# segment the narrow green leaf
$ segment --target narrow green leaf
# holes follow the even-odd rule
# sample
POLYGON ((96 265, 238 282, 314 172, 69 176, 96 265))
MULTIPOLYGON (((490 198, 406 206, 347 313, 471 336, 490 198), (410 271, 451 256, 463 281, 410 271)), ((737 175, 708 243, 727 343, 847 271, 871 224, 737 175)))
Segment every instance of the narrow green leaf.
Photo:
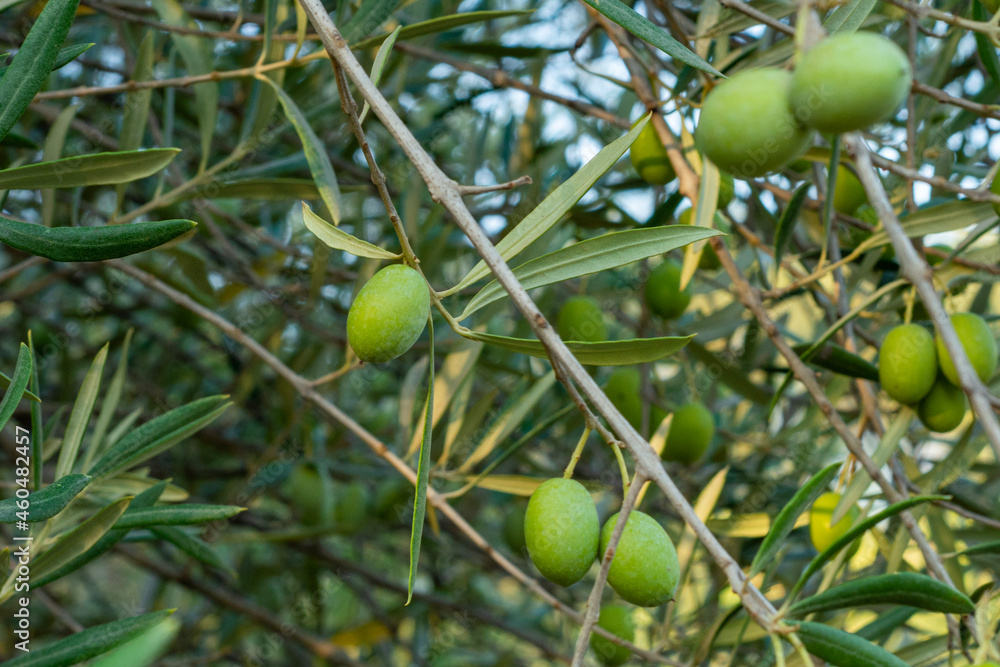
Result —
MULTIPOLYGON (((977 203, 965 200, 957 200, 923 208, 911 214, 900 217, 901 226, 908 237, 913 238, 937 233, 962 229, 988 222, 995 221, 997 215, 990 203, 984 202, 977 203)), ((883 231, 877 231, 857 247, 865 251, 880 247, 889 243, 888 235, 883 231)))
POLYGON ((876 0, 852 0, 848 3, 840 6, 824 21, 824 26, 830 35, 855 32, 860 27, 876 5, 876 0))
MULTIPOLYGON (((524 16, 532 13, 534 9, 528 10, 496 10, 467 12, 433 19, 404 26, 397 38, 408 40, 421 36, 443 32, 470 24, 515 16, 524 16)), ((353 50, 361 50, 377 46, 387 39, 391 33, 384 33, 350 45, 353 50)))
POLYGON ((343 26, 342 35, 348 43, 354 42, 367 36, 391 17, 393 12, 400 4, 400 0, 368 0, 357 5, 357 10, 343 26))
MULTIPOLYGON (((380 46, 373 63, 370 78, 374 85, 378 86, 389 56, 395 43, 403 27, 399 25, 380 46)), ((362 111, 359 117, 359 122, 363 124, 370 109, 369 102, 365 101, 362 111)))
MULTIPOLYGON (((837 345, 827 342, 810 356, 808 363, 834 372, 843 375, 875 381, 879 379, 877 366, 837 345)), ((810 342, 794 346, 793 350, 801 356, 813 346, 810 342)))
POLYGON ((185 505, 169 505, 132 509, 124 513, 114 526, 115 529, 127 529, 144 528, 152 526, 165 526, 192 525, 230 518, 246 510, 240 506, 184 504, 185 505))
MULTIPOLYGON (((11 378, 2 372, 0 372, 0 389, 7 390, 11 383, 11 378)), ((34 393, 29 390, 25 390, 23 393, 23 397, 28 399, 33 402, 37 403, 41 403, 41 399, 34 393)), ((1 423, 0 427, 2 427, 1 423)), ((30 337, 30 330, 29 335, 30 337)))
MULTIPOLYGON (((569 211, 618 160, 627 150, 649 120, 648 114, 642 119, 625 135, 616 140, 600 151, 597 155, 546 198, 497 244, 496 248, 504 259, 509 261, 545 233, 569 211)), ((444 294, 452 294, 488 275, 490 271, 485 262, 480 261, 459 283, 444 294)))
POLYGON ((163 610, 136 617, 124 619, 86 629, 39 649, 32 649, 30 653, 19 656, 5 663, 6 667, 66 667, 77 664, 105 653, 131 640, 165 619, 172 614, 174 610, 163 610))
MULTIPOLYGON (((88 475, 72 474, 61 478, 39 491, 30 494, 26 497, 27 502, 28 522, 38 522, 46 520, 54 516, 64 509, 72 499, 85 489, 91 479, 88 475)), ((18 499, 13 497, 0 501, 0 523, 13 523, 18 520, 18 499)))
MULTIPOLYGON (((601 342, 578 342, 566 341, 566 345, 582 364, 600 366, 622 366, 653 362, 673 354, 692 341, 692 335, 684 337, 664 337, 601 342)), ((543 359, 549 358, 543 345, 540 340, 514 338, 472 331, 464 331, 460 334, 467 338, 512 351, 543 359)))
POLYGON ((775 233, 774 262, 777 271, 780 267, 782 257, 794 230, 799 214, 812 184, 804 183, 796 189, 781 215, 775 233))
POLYGON ((303 219, 307 229, 329 247, 347 252, 355 256, 386 260, 400 259, 401 255, 392 253, 360 239, 337 228, 313 212, 307 204, 302 202, 303 219))
POLYGON ((128 497, 118 500, 103 508, 71 531, 65 534, 32 561, 32 576, 39 579, 65 565, 84 553, 97 543, 99 539, 109 531, 128 506, 132 499, 128 497))
MULTIPOLYGON (((621 266, 666 252, 721 233, 715 230, 687 225, 666 226, 613 232, 596 238, 586 240, 529 261, 514 269, 514 273, 524 288, 528 290, 621 266)), ((472 299, 458 319, 463 320, 487 305, 508 296, 502 286, 495 280, 488 284, 472 299)))
POLYGON ((871 528, 880 522, 916 505, 937 500, 944 500, 949 496, 933 495, 922 495, 913 497, 892 505, 881 511, 864 519, 854 526, 825 550, 812 559, 789 594, 789 599, 794 599, 811 576, 817 572, 824 565, 835 557, 838 553, 871 528))
POLYGON ((750 381, 745 373, 735 361, 728 361, 719 357, 696 341, 692 339, 687 348, 687 352, 711 370, 713 374, 718 376, 718 380, 732 389, 739 394, 758 404, 765 405, 771 400, 771 394, 768 389, 750 381))
POLYGON ((907 663, 880 647, 873 644, 866 640, 855 635, 820 623, 802 622, 796 632, 803 643, 810 653, 835 667, 908 667, 907 663))
MULTIPOLYGON (((95 44, 93 43, 85 43, 87 44, 74 45, 60 49, 56 58, 52 71, 58 70, 68 64, 88 50, 95 44)), ((7 65, 0 68, 0 79, 4 76, 9 68, 7 65)))
POLYGON ((782 509, 775 518, 770 530, 761 545, 753 561, 747 577, 751 578, 768 566, 781 548, 785 540, 794 528, 797 520, 801 513, 811 506, 827 487, 830 482, 836 475, 842 464, 838 462, 830 465, 815 474, 796 492, 792 498, 782 509))
POLYGON ((955 553, 955 556, 1000 553, 1000 540, 994 540, 975 544, 955 553))
POLYGON ((682 62, 695 68, 720 77, 724 76, 710 64, 672 37, 665 31, 637 13, 632 9, 618 0, 584 0, 591 6, 603 15, 641 39, 656 47, 676 60, 682 62))
POLYGON ((74 404, 60 448, 60 453, 55 472, 56 478, 61 478, 71 472, 76 461, 80 446, 95 405, 109 348, 109 343, 104 345, 94 359, 85 377, 74 404))
POLYGON ((155 149, 100 153, 66 158, 0 170, 0 190, 56 188, 66 188, 124 183, 147 177, 158 172, 168 165, 181 150, 176 148, 155 149))
MULTIPOLYGON (((55 161, 62 157, 66 136, 79 109, 79 105, 70 105, 61 110, 56 118, 49 127, 43 146, 42 161, 46 162, 55 161)), ((54 189, 46 188, 41 190, 42 204, 42 213, 41 224, 48 227, 52 226, 55 213, 56 194, 54 189)), ((59 171, 58 176, 62 176, 64 169, 59 171)), ((7 189, 0 186, 0 190, 7 189)), ((0 171, 0 176, 5 172, 0 171)))
POLYGON ((134 329, 127 330, 124 342, 122 346, 121 358, 114 375, 103 400, 100 413, 89 442, 82 465, 82 469, 89 469, 95 457, 102 449, 103 442, 109 426, 117 411, 121 396, 123 391, 128 363, 128 353, 134 329))
POLYGON ((13 374, 13 378, 4 394, 3 398, 0 402, 0 430, 2 430, 13 414, 19 402, 24 394, 32 373, 31 355, 28 346, 22 343, 19 347, 19 351, 13 374))
MULTIPOLYGON (((200 169, 204 170, 210 154, 219 108, 219 83, 212 81, 194 84, 195 101, 201 147, 200 169)), ((188 74, 195 75, 209 74, 214 70, 210 42, 193 35, 184 35, 177 33, 171 33, 171 37, 185 63, 188 74)), ((172 25, 198 29, 198 25, 176 0, 152 0, 152 5, 163 22, 172 25)))
MULTIPOLYGON (((996 48, 988 36, 977 31, 974 33, 976 42, 977 50, 984 67, 992 80, 996 83, 1000 83, 1000 59, 998 57, 996 48)), ((991 17, 983 5, 978 2, 972 2, 973 16, 975 20, 984 22, 989 21, 991 17)))
POLYGON ((406 606, 411 602, 418 569, 419 558, 426 508, 426 500, 430 468, 430 458, 432 446, 432 436, 434 377, 434 341, 433 318, 428 318, 429 341, 428 394, 424 419, 424 435, 418 456, 418 464, 410 547, 410 555, 406 606))
POLYGON ((155 456, 190 435, 198 431, 216 418, 231 404, 228 400, 228 396, 215 396, 204 398, 174 409, 149 421, 126 435, 106 452, 90 470, 88 474, 96 478, 106 477, 155 456))
MULTIPOLYGON (((292 199, 307 200, 322 200, 320 193, 314 180, 298 178, 243 178, 238 180, 214 182, 211 185, 211 199, 241 199, 271 201, 287 201, 292 199)), ((183 195, 186 200, 205 197, 205 190, 193 189, 183 195)))
POLYGON ((160 246, 179 237, 195 228, 197 223, 189 220, 171 220, 135 223, 97 227, 49 227, 12 220, 0 216, 0 241, 30 254, 61 262, 91 262, 123 257, 143 252, 160 246))
POLYGON ((91 663, 88 667, 148 667, 154 664, 167 651, 182 627, 181 621, 171 615, 163 621, 145 630, 140 634, 91 663))
MULTIPOLYGON (((113 529, 106 533, 90 549, 77 556, 61 567, 49 573, 43 577, 32 577, 32 584, 39 587, 61 578, 83 567, 108 551, 128 534, 128 529, 113 529)), ((151 507, 156 503, 169 484, 165 479, 151 486, 134 497, 129 507, 134 508, 151 507)))
POLYGON ((35 94, 41 90, 58 59, 61 47, 67 36, 75 15, 79 0, 50 0, 45 5, 0 82, 0 138, 4 138, 34 99, 35 94))
POLYGON ((236 573, 211 547, 208 543, 175 527, 159 525, 149 528, 153 535, 172 544, 183 552, 208 566, 221 571, 235 578, 236 573))
MULTIPOLYGON (((38 392, 40 384, 38 366, 35 361, 36 357, 32 330, 28 330, 28 344, 32 366, 31 377, 29 386, 38 392)), ((44 434, 43 418, 40 401, 30 403, 31 427, 33 433, 44 434)), ((32 437, 31 442, 31 458, 35 461, 44 461, 43 444, 44 437, 32 437)), ((37 491, 43 489, 43 465, 31 466, 32 480, 31 488, 37 491)))
POLYGON ((324 144, 313 131, 306 117, 288 94, 276 82, 265 76, 259 76, 259 80, 268 83, 274 91, 288 119, 292 124, 300 139, 312 176, 335 225, 339 225, 341 215, 340 194, 338 182, 324 144))
POLYGON ((793 604, 787 612, 792 616, 803 616, 814 613, 833 610, 858 608, 863 606, 888 604, 903 605, 936 612, 956 614, 972 614, 976 608, 967 596, 948 585, 924 574, 912 573, 892 573, 861 578, 834 587, 793 604))

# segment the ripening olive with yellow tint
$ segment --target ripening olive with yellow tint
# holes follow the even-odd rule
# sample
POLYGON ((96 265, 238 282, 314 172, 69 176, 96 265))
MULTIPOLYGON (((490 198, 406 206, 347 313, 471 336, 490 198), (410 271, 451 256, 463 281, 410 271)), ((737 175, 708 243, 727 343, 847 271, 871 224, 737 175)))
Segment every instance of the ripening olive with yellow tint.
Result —
POLYGON ((347 322, 348 341, 358 358, 365 362, 380 363, 395 359, 410 349, 424 330, 429 316, 430 302, 428 287, 421 275, 413 268, 401 264, 386 267, 377 272, 359 291, 349 311, 347 322))
MULTIPOLYGON (((625 600, 638 606, 651 607, 659 606, 673 599, 679 580, 679 567, 677 555, 674 545, 664 529, 654 518, 640 511, 632 511, 628 518, 609 569, 607 581, 614 591, 625 600)), ((601 532, 599 556, 603 557, 612 534, 619 514, 617 512, 606 521, 601 532)))
POLYGON ((636 171, 643 180, 651 184, 662 185, 674 180, 676 175, 667 153, 652 122, 648 122, 640 132, 630 148, 630 160, 636 171))
POLYGON ((665 319, 674 319, 680 317, 690 303, 692 287, 690 283, 682 290, 680 289, 681 265, 672 260, 665 260, 652 270, 645 285, 644 293, 647 304, 651 311, 665 319))
MULTIPOLYGON (((987 382, 995 373, 998 363, 998 347, 997 340, 987 321, 977 314, 966 312, 951 315, 950 320, 974 370, 982 382, 987 382)), ((940 368, 948 380, 957 386, 960 382, 951 357, 939 333, 934 336, 940 368)))
MULTIPOLYGON (((624 605, 609 604, 601 607, 597 624, 598 626, 619 637, 634 643, 635 635, 635 626, 632 616, 632 610, 624 605)), ((593 632, 590 638, 590 645, 601 663, 610 667, 614 667, 624 664, 632 655, 631 651, 593 632)))
POLYGON ((834 190, 833 205, 835 210, 846 215, 853 215, 856 210, 867 202, 867 197, 863 185, 853 171, 844 165, 838 165, 837 174, 834 190))
MULTIPOLYGON (((842 496, 838 493, 828 492, 819 496, 810 509, 809 520, 810 537, 813 545, 818 552, 823 552, 839 539, 844 536, 860 516, 860 509, 856 506, 851 507, 847 514, 835 524, 831 524, 833 513, 842 496)), ((850 553, 857 549, 855 545, 850 553)))
POLYGON ((695 401, 682 406, 674 411, 666 441, 661 455, 664 460, 688 464, 694 463, 700 459, 708 448, 715 433, 715 422, 713 414, 703 403, 695 401))
POLYGON ((800 57, 792 74, 788 97, 789 111, 800 122, 824 134, 836 134, 863 129, 873 124, 890 119, 900 107, 911 86, 911 67, 905 52, 891 40, 875 33, 859 31, 852 33, 840 33, 823 40, 800 57))
POLYGON ((576 296, 567 300, 560 310, 557 317, 557 330, 561 338, 565 341, 600 342, 607 340, 607 334, 602 311, 594 299, 583 296, 576 296))
POLYGON ((696 147, 723 171, 743 180, 764 175, 799 157, 807 148, 812 135, 789 111, 789 91, 793 77, 789 72, 775 68, 762 68, 738 73, 718 85, 704 100, 695 134, 696 147))
POLYGON ((890 396, 901 403, 908 404, 915 403, 924 397, 931 389, 937 376, 937 357, 933 337, 928 330, 917 324, 907 324, 895 327, 887 335, 882 344, 879 354, 879 376, 881 385, 890 396))
POLYGON ((921 421, 928 430, 942 433, 951 431, 958 427, 962 421, 968 408, 967 396, 962 389, 952 384, 940 374, 931 390, 919 403, 917 412, 921 421))
POLYGON ((623 416, 637 431, 641 430, 642 417, 641 378, 637 369, 627 367, 617 369, 611 373, 603 389, 608 398, 623 416))
POLYGON ((600 526, 596 507, 589 493, 580 483, 570 479, 557 478, 548 480, 538 487, 530 497, 525 515, 524 529, 525 540, 530 560, 546 579, 563 586, 570 586, 584 577, 596 558, 600 533, 600 526))

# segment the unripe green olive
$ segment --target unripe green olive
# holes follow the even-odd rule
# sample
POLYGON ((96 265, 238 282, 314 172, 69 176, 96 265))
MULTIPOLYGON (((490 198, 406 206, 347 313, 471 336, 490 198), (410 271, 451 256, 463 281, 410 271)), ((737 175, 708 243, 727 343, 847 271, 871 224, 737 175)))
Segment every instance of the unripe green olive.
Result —
POLYGON ((720 171, 720 182, 717 199, 717 208, 721 210, 726 208, 732 201, 735 195, 734 175, 724 171, 720 171))
MULTIPOLYGON (((635 625, 632 618, 632 610, 622 605, 609 604, 601 608, 597 625, 615 635, 631 642, 635 640, 635 625)), ((631 657, 631 651, 615 644, 609 640, 595 633, 590 636, 590 644, 602 664, 612 667, 623 664, 631 657)))
POLYGON ((651 184, 662 185, 674 180, 676 175, 667 153, 652 122, 648 122, 640 132, 630 149, 630 159, 634 168, 641 178, 651 184))
POLYGON ((834 190, 833 205, 835 210, 846 215, 852 215, 856 210, 867 202, 867 197, 862 184, 853 171, 842 165, 838 165, 837 174, 834 190))
POLYGON ((890 396, 901 403, 908 404, 916 403, 930 391, 937 375, 937 356, 934 345, 934 339, 926 329, 916 324, 907 324, 895 327, 887 335, 882 344, 879 355, 879 376, 881 385, 890 396))
MULTIPOLYGON (((629 516, 608 572, 607 582, 624 600, 639 606, 656 607, 672 599, 679 581, 679 567, 676 550, 670 538, 660 524, 650 516, 640 511, 632 511, 629 516)), ((617 513, 606 521, 601 532, 600 556, 603 557, 618 517, 617 513)))
POLYGON ((589 570, 597 555, 600 527, 596 507, 589 493, 580 483, 570 479, 556 478, 546 481, 535 490, 529 500, 524 523, 525 542, 531 561, 546 579, 563 586, 569 586, 579 581, 589 570))
POLYGON ((996 13, 997 10, 1000 9, 1000 0, 980 0, 981 4, 991 13, 996 13))
MULTIPOLYGON (((843 518, 835 524, 831 524, 833 512, 840 500, 841 494, 830 492, 821 495, 814 503, 810 511, 809 520, 810 535, 813 546, 820 552, 824 551, 836 541, 845 535, 860 515, 860 509, 854 505, 843 518)), ((847 553, 852 554, 857 547, 855 546, 847 553)))
POLYGON ((338 488, 334 513, 334 522, 338 532, 349 535, 355 534, 364 527, 369 515, 370 495, 366 486, 357 480, 338 488))
POLYGON ((962 389, 952 384, 943 377, 939 375, 931 390, 919 403, 917 412, 922 423, 931 431, 944 433, 953 430, 962 422, 968 407, 968 401, 966 395, 962 389))
POLYGON ((601 342, 607 340, 607 331, 604 323, 602 311, 594 299, 583 296, 577 296, 567 300, 558 313, 557 322, 557 329, 561 338, 566 341, 601 342))
POLYGON ((612 403, 626 419, 637 431, 641 430, 642 417, 641 378, 638 370, 630 367, 623 367, 615 370, 609 377, 604 387, 604 392, 612 403))
POLYGON ((974 667, 1000 667, 1000 666, 997 662, 989 661, 990 662, 986 662, 973 666, 974 667))
POLYGON ((645 286, 645 296, 647 304, 651 311, 665 319, 674 319, 680 317, 690 303, 692 288, 690 282, 684 290, 680 290, 681 265, 668 259, 655 267, 651 272, 645 286))
POLYGON ((365 362, 380 363, 389 361, 405 353, 416 341, 424 329, 429 315, 430 301, 427 284, 416 270, 405 265, 389 265, 380 270, 362 287, 349 311, 347 322, 348 341, 358 358, 365 362))
POLYGON ((512 552, 521 555, 526 551, 525 531, 525 512, 518 507, 513 511, 509 511, 504 518, 502 529, 502 533, 505 541, 512 552))
POLYGON ((793 74, 789 93, 790 111, 801 122, 823 133, 835 134, 862 129, 892 117, 899 108, 911 86, 911 68, 906 54, 892 41, 878 34, 860 31, 852 33, 841 33, 827 38, 808 51, 799 59, 793 74))
POLYGON ((674 412, 666 442, 662 452, 663 460, 674 461, 686 464, 691 464, 699 460, 704 454, 712 440, 715 430, 714 416, 702 402, 692 402, 682 406, 674 412))
POLYGON ((722 170, 743 179, 764 175, 795 159, 805 151, 812 135, 789 111, 789 90, 792 74, 776 68, 763 68, 739 73, 720 84, 704 100, 695 136, 697 148, 722 170))
MULTIPOLYGON (((967 355, 980 380, 987 382, 996 370, 998 362, 998 348, 997 341, 988 323, 978 314, 966 312, 951 315, 950 320, 967 355)), ((935 339, 940 367, 946 378, 955 385, 961 385, 951 357, 946 348, 940 334, 936 334, 935 339)))
MULTIPOLYGON (((997 177, 996 175, 990 185, 990 191, 996 195, 1000 195, 1000 175, 999 173, 997 177)), ((1000 215, 1000 204, 994 203, 992 204, 994 211, 1000 215)), ((1000 4, 1000 0, 997 0, 997 3, 1000 4)))
POLYGON ((316 526, 329 523, 335 510, 335 504, 331 485, 312 464, 304 463, 295 467, 289 476, 286 488, 293 506, 297 512, 301 523, 306 526, 316 526))

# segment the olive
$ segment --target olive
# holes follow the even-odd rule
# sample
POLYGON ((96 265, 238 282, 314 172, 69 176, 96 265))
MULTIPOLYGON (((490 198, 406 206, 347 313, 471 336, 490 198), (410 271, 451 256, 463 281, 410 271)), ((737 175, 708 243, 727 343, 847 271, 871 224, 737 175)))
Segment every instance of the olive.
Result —
MULTIPOLYGON (((601 608, 597 625, 615 635, 631 642, 635 640, 635 625, 633 621, 631 609, 622 605, 609 604, 601 608)), ((590 636, 590 644, 601 663, 610 667, 614 667, 625 663, 631 656, 631 651, 595 633, 590 636)))
POLYGON ((570 479, 555 478, 546 481, 535 490, 529 500, 524 521, 524 535, 529 556, 532 562, 546 579, 563 586, 569 586, 579 581, 588 572, 596 557, 600 532, 600 526, 596 507, 589 493, 580 483, 570 479))
POLYGON ((919 403, 917 412, 922 423, 931 431, 944 433, 954 430, 962 421, 968 408, 968 400, 963 390, 947 381, 944 377, 939 375, 931 390, 919 403))
POLYGON ((652 312, 665 319, 674 319, 681 316, 690 302, 692 289, 690 283, 684 290, 680 290, 680 280, 682 267, 678 263, 668 259, 659 264, 652 270, 646 283, 644 292, 647 304, 652 312))
POLYGON ((879 376, 882 386, 890 396, 901 403, 908 404, 916 403, 928 393, 933 385, 937 374, 937 356, 934 345, 934 339, 926 329, 916 324, 908 324, 895 327, 887 335, 882 344, 879 354, 879 376))
MULTIPOLYGON (((817 551, 823 552, 839 539, 845 535, 860 516, 860 511, 857 506, 853 506, 844 517, 835 524, 831 525, 833 512, 840 500, 841 494, 828 492, 819 496, 812 506, 809 515, 810 538, 817 551)), ((857 550, 857 541, 848 555, 852 554, 857 550)))
POLYGON ((863 185, 853 171, 842 165, 838 165, 836 181, 834 188, 833 205, 835 210, 846 215, 852 215, 856 210, 867 202, 867 197, 863 185))
POLYGON ((603 313, 595 300, 584 296, 578 296, 568 299, 558 313, 557 322, 557 329, 561 338, 566 341, 598 342, 607 341, 607 331, 603 319, 603 313))
POLYGON ((692 464, 702 457, 710 444, 715 432, 714 418, 711 412, 703 403, 693 402, 684 405, 674 411, 668 435, 662 453, 662 459, 669 461, 674 461, 686 464, 692 464))
POLYGON ((429 317, 430 301, 428 287, 421 275, 413 268, 403 265, 391 265, 380 270, 362 287, 350 309, 347 321, 348 341, 358 358, 365 362, 380 363, 389 361, 403 354, 412 347, 423 331, 429 317))
MULTIPOLYGON (((670 538, 660 524, 650 516, 640 511, 632 511, 628 518, 608 572, 607 582, 617 594, 630 603, 647 607, 656 607, 672 599, 679 581, 679 567, 676 550, 670 538)), ((603 557, 618 517, 617 513, 606 521, 601 532, 600 555, 603 557)))
MULTIPOLYGON (((987 382, 996 370, 998 362, 998 347, 996 338, 986 320, 977 314, 966 312, 951 315, 950 320, 967 355, 980 380, 987 382)), ((956 385, 961 385, 951 358, 940 335, 936 333, 935 340, 939 365, 946 378, 956 385)))
POLYGON ((637 369, 627 367, 617 369, 611 373, 604 387, 604 391, 611 402, 625 418, 637 431, 641 431, 642 417, 642 402, 640 394, 641 386, 641 378, 637 369))
POLYGON ((640 132, 630 148, 630 159, 633 166, 640 177, 648 183, 662 185, 674 180, 676 175, 667 153, 652 122, 648 122, 640 132))

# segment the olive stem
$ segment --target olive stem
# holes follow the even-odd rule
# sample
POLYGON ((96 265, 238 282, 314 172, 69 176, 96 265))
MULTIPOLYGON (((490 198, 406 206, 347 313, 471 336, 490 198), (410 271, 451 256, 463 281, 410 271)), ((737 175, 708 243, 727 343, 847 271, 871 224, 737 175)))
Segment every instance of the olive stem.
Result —
POLYGON ((530 176, 524 175, 514 180, 497 184, 480 186, 470 185, 458 185, 459 192, 464 195, 474 195, 499 191, 510 190, 523 185, 531 184, 532 180, 530 176))
POLYGON ((584 431, 577 444, 574 450, 570 460, 564 471, 563 476, 564 479, 571 479, 576 466, 581 456, 582 452, 591 432, 592 432, 589 426, 585 426, 584 431))
POLYGON ((600 569, 588 598, 587 606, 576 643, 572 660, 571 667, 581 667, 584 662, 590 636, 593 631, 599 616, 602 595, 607 580, 609 569, 626 524, 645 480, 641 472, 637 472, 634 482, 627 492, 625 496, 611 535, 606 548, 602 556, 600 569))

